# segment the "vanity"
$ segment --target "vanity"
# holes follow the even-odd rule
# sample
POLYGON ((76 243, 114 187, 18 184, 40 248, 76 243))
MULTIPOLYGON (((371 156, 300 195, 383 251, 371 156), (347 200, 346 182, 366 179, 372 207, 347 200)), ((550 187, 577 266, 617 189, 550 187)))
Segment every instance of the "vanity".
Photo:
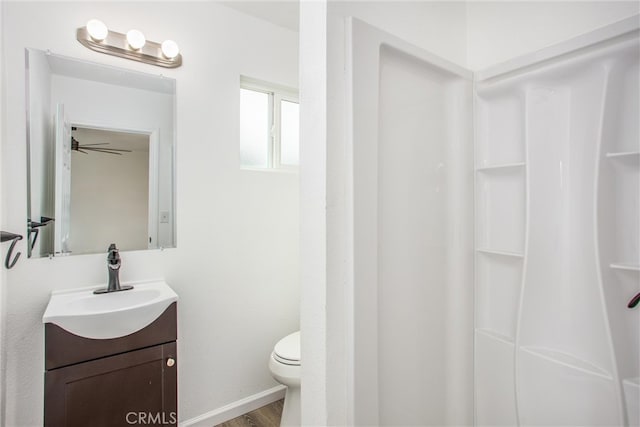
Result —
POLYGON ((134 284, 134 289, 108 294, 94 294, 93 289, 53 292, 43 318, 45 333, 45 388, 44 425, 53 427, 70 426, 126 426, 135 424, 158 425, 177 425, 177 295, 163 280, 134 284))
MULTIPOLYGON (((151 74, 68 57, 36 49, 26 49, 28 202, 27 207, 27 253, 29 257, 46 257, 53 260, 58 257, 102 253, 112 241, 124 251, 157 250, 175 247, 175 136, 176 80, 161 74, 151 74)), ((120 264, 118 249, 111 244, 108 258, 109 284, 97 295, 92 288, 53 292, 43 317, 45 369, 44 426, 83 426, 177 425, 177 378, 176 327, 177 295, 163 280, 120 286, 116 270, 120 264)), ((93 43, 90 39, 78 38, 82 42, 93 43)))

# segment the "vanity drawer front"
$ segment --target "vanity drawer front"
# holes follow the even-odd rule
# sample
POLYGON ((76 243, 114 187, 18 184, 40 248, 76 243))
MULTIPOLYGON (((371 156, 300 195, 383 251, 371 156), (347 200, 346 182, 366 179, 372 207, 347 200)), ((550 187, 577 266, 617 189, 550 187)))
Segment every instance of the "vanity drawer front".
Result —
POLYGON ((153 322, 144 328, 132 334, 123 337, 111 339, 93 339, 81 337, 73 334, 52 323, 45 323, 45 370, 51 370, 83 362, 169 342, 177 340, 177 303, 174 302, 153 322))
POLYGON ((160 425, 177 425, 177 380, 176 343, 174 342, 53 370, 45 373, 45 427, 108 427, 127 426, 135 424, 160 425))

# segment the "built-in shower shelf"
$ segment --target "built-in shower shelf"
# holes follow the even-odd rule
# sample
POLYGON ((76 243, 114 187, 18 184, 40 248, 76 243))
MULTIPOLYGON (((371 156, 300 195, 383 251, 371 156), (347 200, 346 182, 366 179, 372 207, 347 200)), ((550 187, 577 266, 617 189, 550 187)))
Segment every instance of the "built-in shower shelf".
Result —
POLYGON ((476 328, 476 332, 483 335, 502 342, 513 345, 513 339, 510 337, 502 334, 491 329, 481 328, 476 328))
POLYGON ((614 159, 619 158, 639 159, 640 157, 640 151, 632 151, 630 152, 612 152, 606 153, 606 157, 614 159))
POLYGON ((629 152, 612 152, 606 153, 606 157, 612 161, 621 165, 625 165, 633 167, 637 167, 640 163, 640 151, 631 151, 629 152))
POLYGON ((636 264, 626 263, 612 263, 608 266, 612 269, 618 270, 635 271, 640 271, 640 265, 636 264))
POLYGON ((509 163, 494 165, 478 167, 476 170, 478 172, 485 172, 500 171, 515 168, 521 168, 527 165, 523 162, 519 162, 517 163, 509 163))
POLYGON ((589 374, 610 380, 612 380, 612 375, 605 370, 589 362, 576 357, 570 354, 563 352, 546 348, 533 346, 522 346, 520 350, 543 359, 589 374))
POLYGON ((623 381, 624 383, 637 388, 640 387, 640 377, 631 377, 633 378, 629 378, 623 379, 623 381))
POLYGON ((475 250, 480 253, 492 255, 502 256, 509 257, 522 258, 525 256, 521 253, 506 251, 499 251, 486 248, 479 248, 475 250))

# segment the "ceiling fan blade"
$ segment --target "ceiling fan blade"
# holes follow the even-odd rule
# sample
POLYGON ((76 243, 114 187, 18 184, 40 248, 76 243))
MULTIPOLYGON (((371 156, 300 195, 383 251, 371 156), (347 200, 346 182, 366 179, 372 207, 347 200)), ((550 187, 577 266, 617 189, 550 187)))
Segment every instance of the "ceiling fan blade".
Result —
POLYGON ((94 143, 86 144, 82 144, 82 146, 88 146, 103 145, 107 145, 110 143, 106 142, 108 143, 94 143))
POLYGON ((113 151, 106 149, 88 149, 93 152, 105 153, 109 154, 122 155, 122 153, 113 151))
POLYGON ((121 149, 106 147, 91 147, 83 145, 82 145, 78 147, 80 148, 90 150, 100 150, 98 149, 106 150, 124 152, 132 152, 132 150, 125 149, 121 149))

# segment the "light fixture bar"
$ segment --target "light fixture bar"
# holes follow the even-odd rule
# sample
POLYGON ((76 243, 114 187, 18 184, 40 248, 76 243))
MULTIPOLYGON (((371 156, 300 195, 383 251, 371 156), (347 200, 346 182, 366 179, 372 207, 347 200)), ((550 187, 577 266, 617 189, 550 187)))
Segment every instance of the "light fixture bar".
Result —
POLYGON ((100 41, 93 39, 85 26, 77 29, 77 39, 81 44, 90 49, 98 52, 116 56, 158 66, 169 68, 175 68, 182 65, 182 55, 178 53, 174 58, 168 58, 162 53, 162 44, 147 40, 140 49, 133 49, 129 44, 127 40, 127 35, 109 30, 105 38, 100 41))

